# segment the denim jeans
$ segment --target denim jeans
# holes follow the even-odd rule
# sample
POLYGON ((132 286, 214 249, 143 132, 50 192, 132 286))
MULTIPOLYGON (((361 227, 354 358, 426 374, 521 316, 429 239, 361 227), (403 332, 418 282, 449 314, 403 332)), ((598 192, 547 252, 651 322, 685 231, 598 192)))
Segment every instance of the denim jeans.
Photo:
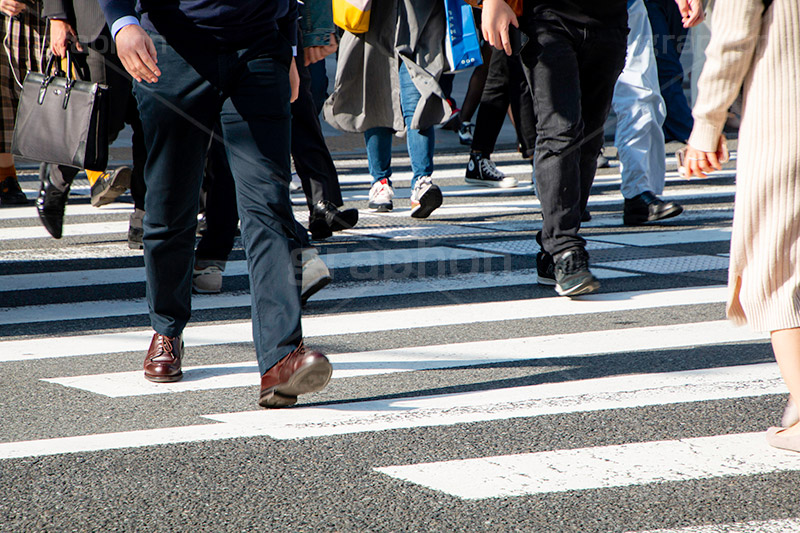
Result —
POLYGON ((658 73, 653 50, 652 34, 647 12, 643 0, 633 0, 628 2, 629 33, 628 38, 626 64, 615 86, 612 105, 617 116, 615 142, 622 165, 622 182, 621 191, 624 198, 630 199, 646 191, 659 195, 663 192, 665 180, 665 141, 662 129, 666 113, 666 107, 659 88, 658 73))
MULTIPOLYGON (((418 130, 410 128, 411 121, 420 98, 420 94, 413 83, 405 65, 401 62, 399 73, 401 104, 404 121, 406 125, 406 139, 413 175, 411 185, 412 190, 418 177, 429 176, 433 173, 433 157, 435 145, 435 138, 434 127, 418 130)), ((389 179, 392 174, 391 167, 393 129, 385 127, 374 127, 364 132, 369 170, 374 183, 385 178, 389 179)))
POLYGON ((297 347, 301 341, 299 269, 290 252, 290 240, 296 238, 289 192, 290 172, 290 107, 289 66, 292 52, 287 41, 274 35, 243 49, 223 52, 198 48, 195 41, 152 34, 162 74, 155 84, 135 83, 134 88, 140 111, 148 154, 145 170, 146 190, 144 228, 144 251, 148 302, 152 327, 160 334, 174 337, 182 332, 190 317, 192 272, 198 201, 209 138, 216 123, 220 121, 226 154, 235 183, 236 196, 251 287, 253 335, 257 359, 262 374, 297 347))
POLYGON ((519 27, 531 40, 521 49, 521 59, 533 91, 534 109, 537 120, 537 135, 535 167, 538 196, 541 203, 543 223, 542 244, 545 251, 557 255, 573 248, 585 246, 585 240, 578 235, 582 214, 585 209, 596 170, 596 161, 604 141, 603 127, 609 111, 615 83, 624 65, 627 33, 623 20, 620 27, 594 27, 584 26, 553 13, 534 16, 527 8, 519 27))
POLYGON ((645 0, 653 35, 653 44, 662 96, 666 104, 667 114, 663 129, 667 141, 687 142, 693 126, 693 118, 683 89, 684 73, 680 58, 683 47, 687 39, 688 30, 683 27, 679 10, 674 0, 645 0))

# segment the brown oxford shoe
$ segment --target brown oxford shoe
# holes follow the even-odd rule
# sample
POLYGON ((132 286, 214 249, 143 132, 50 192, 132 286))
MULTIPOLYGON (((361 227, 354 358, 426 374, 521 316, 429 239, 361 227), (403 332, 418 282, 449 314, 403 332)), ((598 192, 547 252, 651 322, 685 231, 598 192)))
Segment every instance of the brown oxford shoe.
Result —
POLYGON ((173 337, 169 337, 155 333, 152 340, 144 362, 144 375, 147 380, 160 383, 180 381, 182 377, 181 362, 183 354, 184 345, 181 336, 173 337))
POLYGON ((295 350, 282 359, 262 376, 259 405, 266 408, 287 407, 295 404, 298 395, 322 390, 329 382, 332 372, 332 367, 328 359, 322 353, 306 349, 302 342, 295 350))

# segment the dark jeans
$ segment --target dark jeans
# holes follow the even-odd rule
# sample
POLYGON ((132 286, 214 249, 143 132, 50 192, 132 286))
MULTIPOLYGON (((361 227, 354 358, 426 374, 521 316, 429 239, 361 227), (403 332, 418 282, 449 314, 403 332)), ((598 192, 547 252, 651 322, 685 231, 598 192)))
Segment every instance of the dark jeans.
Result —
POLYGON ((292 119, 291 148, 296 170, 302 184, 309 208, 320 201, 328 201, 339 207, 343 205, 340 186, 336 169, 322 132, 312 93, 312 79, 308 68, 303 65, 303 46, 298 46, 297 58, 296 62, 300 79, 299 94, 297 100, 291 104, 292 119))
POLYGON ((584 239, 578 235, 582 214, 586 206, 596 170, 596 160, 604 142, 603 127, 609 112, 615 83, 624 65, 627 41, 627 27, 585 27, 553 14, 534 17, 528 14, 520 22, 520 27, 531 40, 522 48, 521 58, 533 92, 534 109, 537 120, 536 180, 543 218, 542 240, 544 250, 554 255, 585 245, 584 239))
MULTIPOLYGON (((227 261, 234 245, 239 219, 237 208, 235 182, 228 160, 224 145, 219 138, 220 127, 218 128, 210 144, 205 167, 203 186, 206 192, 205 211, 207 227, 195 250, 195 256, 197 260, 227 261)), ((295 221, 297 242, 290 242, 290 249, 305 248, 311 247, 307 230, 295 221)))
MULTIPOLYGON (((78 53, 72 54, 74 64, 80 78, 94 82, 103 83, 109 86, 108 133, 108 143, 112 143, 127 123, 133 130, 132 141, 133 173, 131 179, 131 194, 136 208, 144 209, 145 186, 144 181, 144 169, 146 158, 146 151, 136 101, 132 94, 130 76, 126 73, 117 56, 109 50, 107 30, 103 31, 96 43, 97 49, 91 45, 87 46, 85 54, 78 53)), ((51 183, 62 190, 72 183, 80 169, 64 166, 55 167, 48 165, 51 183)))
POLYGON ((653 35, 653 46, 657 65, 659 82, 662 96, 666 102, 667 114, 663 127, 666 142, 674 141, 687 142, 693 126, 693 118, 683 88, 684 74, 680 56, 688 34, 688 29, 683 27, 679 10, 674 0, 645 0, 653 35))
POLYGON ((519 56, 515 55, 509 56, 504 53, 492 53, 488 73, 481 98, 475 125, 471 150, 488 156, 494 152, 496 140, 501 131, 506 116, 506 112, 510 105, 518 140, 522 149, 523 157, 531 157, 534 153, 536 138, 536 121, 531 93, 519 56))
POLYGON ((295 231, 288 186, 290 179, 290 94, 288 70, 291 54, 289 44, 275 34, 244 49, 227 52, 201 49, 193 39, 170 38, 169 44, 160 34, 152 34, 162 74, 156 84, 136 83, 134 88, 144 129, 148 158, 144 173, 147 186, 144 225, 144 250, 148 301, 152 326, 158 333, 169 336, 181 334, 190 317, 192 272, 198 201, 209 138, 216 123, 221 123, 226 155, 234 178, 239 215, 242 222, 242 238, 248 262, 252 303, 253 336, 259 367, 262 374, 297 347, 301 341, 299 271, 291 256, 289 242, 295 231))

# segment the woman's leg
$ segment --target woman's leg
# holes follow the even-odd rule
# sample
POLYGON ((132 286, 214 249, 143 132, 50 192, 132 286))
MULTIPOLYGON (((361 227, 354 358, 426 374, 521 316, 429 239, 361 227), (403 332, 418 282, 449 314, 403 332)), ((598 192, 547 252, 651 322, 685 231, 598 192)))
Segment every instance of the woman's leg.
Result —
MULTIPOLYGON (((771 332, 772 347, 783 378, 792 397, 796 403, 800 397, 800 328, 779 330, 771 332)), ((789 436, 800 435, 800 423, 795 423, 793 426, 781 432, 782 435, 789 436)))

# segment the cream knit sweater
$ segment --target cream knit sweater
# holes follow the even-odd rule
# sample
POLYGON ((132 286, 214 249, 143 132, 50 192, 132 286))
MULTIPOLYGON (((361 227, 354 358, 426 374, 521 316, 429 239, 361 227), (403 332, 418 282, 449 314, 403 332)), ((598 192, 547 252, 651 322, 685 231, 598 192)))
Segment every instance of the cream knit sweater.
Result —
POLYGON ((764 13, 762 0, 717 0, 714 8, 706 63, 698 83, 698 99, 694 109, 695 123, 689 142, 695 149, 714 151, 730 105, 744 85, 744 108, 739 137, 735 207, 729 273, 728 317, 736 323, 747 323, 757 331, 770 331, 800 327, 800 2, 796 0, 775 0, 770 8, 764 13))

